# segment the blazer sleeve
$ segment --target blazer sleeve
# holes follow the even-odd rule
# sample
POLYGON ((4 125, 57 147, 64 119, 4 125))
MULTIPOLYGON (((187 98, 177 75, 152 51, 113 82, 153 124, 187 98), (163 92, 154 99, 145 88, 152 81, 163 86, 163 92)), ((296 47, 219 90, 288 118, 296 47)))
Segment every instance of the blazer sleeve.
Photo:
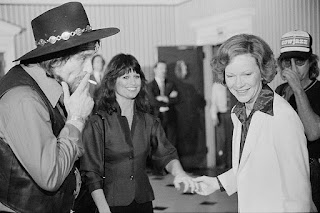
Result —
POLYGON ((304 128, 298 116, 294 110, 287 110, 287 112, 282 112, 282 114, 275 123, 274 130, 276 132, 275 136, 274 145, 280 169, 280 171, 282 190, 284 194, 285 212, 309 212, 311 204, 310 182, 307 143, 304 132, 304 128))
POLYGON ((159 120, 158 119, 154 119, 154 121, 151 132, 151 149, 152 159, 155 164, 156 168, 163 169, 170 161, 174 159, 178 159, 178 155, 176 150, 175 148, 167 138, 159 120))
POLYGON ((222 185, 226 192, 229 196, 237 192, 237 182, 236 175, 234 173, 233 169, 231 169, 218 176, 219 179, 222 185))
POLYGON ((103 163, 103 148, 104 138, 102 128, 103 128, 102 119, 97 115, 93 115, 90 120, 89 119, 83 131, 82 138, 84 145, 85 151, 84 155, 80 159, 80 170, 84 184, 84 185, 88 187, 90 193, 95 190, 103 188, 103 178, 104 174, 103 163))

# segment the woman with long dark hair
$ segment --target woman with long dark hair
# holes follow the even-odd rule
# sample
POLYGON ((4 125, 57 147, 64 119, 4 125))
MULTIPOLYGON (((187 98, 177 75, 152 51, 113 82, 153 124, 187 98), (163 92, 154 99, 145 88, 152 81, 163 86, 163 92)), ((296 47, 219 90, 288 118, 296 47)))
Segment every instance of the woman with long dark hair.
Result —
POLYGON ((107 72, 102 81, 100 93, 97 100, 96 113, 89 120, 84 130, 83 137, 86 152, 80 161, 80 169, 82 173, 85 187, 87 187, 100 213, 101 212, 148 212, 153 212, 152 202, 154 196, 146 170, 146 160, 149 152, 157 166, 164 168, 170 173, 174 175, 174 185, 178 190, 180 182, 185 184, 185 192, 190 186, 192 193, 195 189, 196 185, 192 180, 184 171, 178 159, 176 150, 167 139, 158 119, 148 113, 149 105, 146 96, 146 79, 136 58, 131 55, 121 54, 117 54, 109 63, 107 67, 107 72))

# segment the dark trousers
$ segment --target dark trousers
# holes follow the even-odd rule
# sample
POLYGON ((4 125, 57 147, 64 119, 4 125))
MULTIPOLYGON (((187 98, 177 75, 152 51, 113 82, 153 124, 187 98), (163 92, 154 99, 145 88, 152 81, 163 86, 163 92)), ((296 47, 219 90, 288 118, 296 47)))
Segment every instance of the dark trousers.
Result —
POLYGON ((318 159, 311 158, 309 159, 310 171, 310 177, 312 192, 312 197, 313 201, 317 208, 319 213, 320 207, 320 165, 318 159))
POLYGON ((153 208, 152 201, 151 201, 144 203, 138 203, 134 200, 130 205, 126 206, 118 206, 110 207, 111 212, 114 213, 153 213, 153 208))

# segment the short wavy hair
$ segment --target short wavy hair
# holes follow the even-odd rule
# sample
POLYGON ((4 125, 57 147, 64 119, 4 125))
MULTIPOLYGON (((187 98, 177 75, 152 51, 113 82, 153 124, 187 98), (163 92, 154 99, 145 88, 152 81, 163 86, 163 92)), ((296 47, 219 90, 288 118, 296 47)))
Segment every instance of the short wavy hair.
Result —
MULTIPOLYGON (((309 79, 313 80, 316 79, 319 75, 319 69, 318 65, 319 57, 315 54, 311 54, 308 59, 308 60, 310 64, 309 73, 308 73, 309 75, 309 79)), ((278 57, 280 58, 277 59, 278 65, 282 71, 284 68, 282 67, 282 63, 281 63, 283 59, 283 58, 278 57)))
POLYGON ((216 56, 212 59, 211 63, 212 69, 217 75, 217 81, 225 85, 225 69, 229 64, 236 56, 245 54, 249 54, 255 59, 260 71, 262 78, 263 78, 262 83, 267 84, 273 80, 277 73, 276 65, 276 61, 273 53, 270 47, 264 40, 257 36, 249 34, 238 34, 230 38, 223 43, 218 50, 216 56))
POLYGON ((146 79, 144 74, 139 63, 135 57, 131 55, 127 54, 120 53, 112 58, 108 64, 106 69, 106 73, 102 80, 100 88, 98 92, 98 96, 96 105, 95 110, 102 110, 106 111, 110 114, 115 111, 114 104, 116 102, 115 87, 117 78, 122 76, 125 74, 133 71, 140 75, 141 81, 141 87, 140 91, 135 99, 135 103, 138 110, 145 112, 150 112, 150 106, 147 98, 146 85, 146 79))

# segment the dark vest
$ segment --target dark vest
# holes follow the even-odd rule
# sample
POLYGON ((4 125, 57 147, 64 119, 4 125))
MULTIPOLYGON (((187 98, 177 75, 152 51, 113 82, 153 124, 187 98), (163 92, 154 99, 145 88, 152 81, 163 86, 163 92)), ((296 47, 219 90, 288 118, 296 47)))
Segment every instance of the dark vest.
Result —
MULTIPOLYGON (((76 181, 74 171, 74 167, 58 190, 53 192, 46 191, 40 188, 20 163, 12 151, 9 145, 0 138, 0 202, 17 212, 30 213, 62 213, 69 212, 72 207, 74 199, 74 195, 73 194, 76 187, 76 181)), ((53 108, 51 104, 39 86, 29 74, 23 70, 21 66, 17 65, 10 70, 0 81, 0 98, 8 91, 13 88, 19 86, 29 86, 37 92, 47 106, 50 116, 53 132, 56 137, 58 136, 65 123, 61 115, 58 110, 53 108)))

